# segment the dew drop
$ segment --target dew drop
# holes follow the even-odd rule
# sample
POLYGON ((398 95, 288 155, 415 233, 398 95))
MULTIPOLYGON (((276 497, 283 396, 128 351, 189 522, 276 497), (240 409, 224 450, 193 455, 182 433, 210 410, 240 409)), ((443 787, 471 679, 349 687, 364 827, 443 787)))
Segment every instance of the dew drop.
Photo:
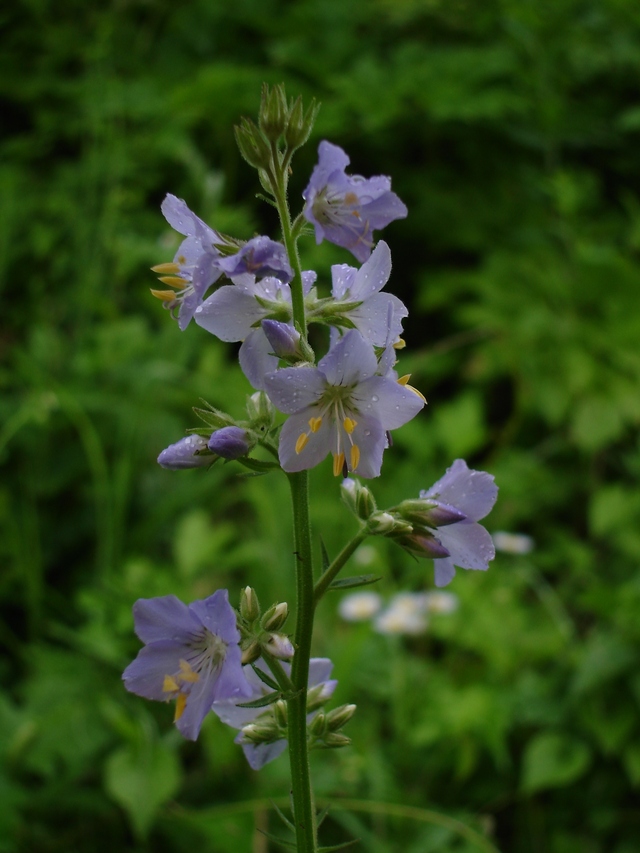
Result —
MULTIPOLYGON (((379 397, 376 395, 372 395, 371 399, 374 403, 379 401, 379 397)), ((369 407, 370 409, 370 406, 369 407)))

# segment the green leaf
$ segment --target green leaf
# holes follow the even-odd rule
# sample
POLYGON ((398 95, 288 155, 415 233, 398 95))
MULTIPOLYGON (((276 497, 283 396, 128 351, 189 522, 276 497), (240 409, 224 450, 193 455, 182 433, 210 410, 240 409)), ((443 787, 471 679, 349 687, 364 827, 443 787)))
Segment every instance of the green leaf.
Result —
POLYGON ((567 786, 576 780, 585 772, 591 761, 591 753, 589 747, 582 741, 572 736, 554 732, 542 732, 531 740, 527 746, 524 757, 521 784, 521 789, 529 794, 542 789, 567 786))
POLYGON ((243 465, 252 471, 262 474, 268 473, 273 470, 277 469, 281 466, 274 462, 259 460, 249 457, 241 457, 234 461, 236 461, 243 465))
POLYGON ((273 690, 279 691, 279 687, 275 680, 272 678, 265 672, 253 664, 251 666, 256 675, 259 679, 273 690))
POLYGON ((283 697, 282 691, 276 691, 249 703, 236 703, 236 707, 249 708, 258 708, 267 706, 277 701, 283 697))
POLYGON ((281 838, 261 829, 258 829, 259 832, 267 838, 272 841, 287 848, 295 850, 297 849, 297 845, 295 842, 286 840, 281 838))
POLYGON ((357 838, 352 840, 335 845, 329 846, 322 846, 318 847, 318 853, 329 853, 329 851, 335 851, 339 850, 344 849, 358 843, 361 839, 357 838))
POLYGON ((355 576, 334 580, 327 589, 348 589, 372 584, 380 581, 382 577, 372 574, 355 576))
POLYGON ((291 831, 295 832, 295 828, 294 824, 290 821, 278 806, 275 802, 271 801, 272 808, 273 808, 281 820, 291 831))
POLYGON ((322 571, 325 572, 329 567, 331 563, 326 547, 322 538, 320 538, 321 555, 322 563, 322 571))
POLYGON ((105 764, 105 787, 110 796, 125 810, 137 838, 145 838, 161 806, 173 796, 179 787, 181 779, 181 768, 176 754, 161 743, 146 743, 141 749, 126 747, 111 754, 105 764))

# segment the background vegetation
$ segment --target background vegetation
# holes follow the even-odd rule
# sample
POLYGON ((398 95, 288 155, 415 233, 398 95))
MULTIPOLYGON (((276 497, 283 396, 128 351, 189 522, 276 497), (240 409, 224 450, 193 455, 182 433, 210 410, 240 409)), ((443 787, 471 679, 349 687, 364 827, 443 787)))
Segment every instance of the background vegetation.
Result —
MULTIPOLYGON (((640 490, 640 350, 640 154, 640 6, 633 0, 240 0, 63 2, 17 0, 1 14, 0 270, 3 297, 0 342, 0 591, 3 694, 0 699, 0 849, 1 853, 242 851, 267 849, 252 828, 269 822, 267 797, 286 797, 288 769, 284 758, 253 774, 226 728, 211 718, 197 744, 184 743, 171 725, 171 709, 124 693, 119 675, 139 647, 131 629, 133 600, 172 592, 187 600, 252 583, 265 603, 292 595, 287 488, 278 476, 242 481, 234 464, 175 475, 155 465, 157 453, 195 423, 189 408, 201 397, 239 415, 248 389, 230 350, 196 327, 182 335, 147 290, 155 282, 147 267, 171 259, 177 240, 158 212, 164 193, 175 192, 216 228, 245 238, 274 228, 273 218, 254 198, 257 180, 236 153, 231 128, 241 115, 255 115, 263 79, 324 102, 314 139, 295 162, 293 197, 304 188, 322 137, 345 147, 358 174, 388 174, 411 215, 384 231, 394 256, 393 290, 412 306, 404 363, 431 403, 426 412, 399 432, 373 489, 381 506, 428 487, 458 455, 495 474, 502 492, 488 527, 529 533, 537 546, 528 556, 499 555, 488 573, 459 573, 452 587, 462 602, 456 615, 436 617, 424 638, 388 638, 339 620, 331 599, 322 608, 315 653, 332 657, 340 683, 336 700, 357 702, 352 748, 315 756, 318 795, 416 806, 459 818, 507 853, 633 853, 638 850, 640 765, 640 490)), ((356 835, 372 853, 478 850, 477 843, 431 815, 397 817, 379 805, 374 816, 335 809, 325 825, 327 841, 356 835)), ((432 566, 376 542, 360 555, 360 565, 382 573, 381 592, 431 587, 432 566)), ((338 485, 325 465, 314 472, 316 528, 333 554, 355 525, 338 501, 338 485)), ((308 241, 306 267, 351 261, 345 252, 308 241)))

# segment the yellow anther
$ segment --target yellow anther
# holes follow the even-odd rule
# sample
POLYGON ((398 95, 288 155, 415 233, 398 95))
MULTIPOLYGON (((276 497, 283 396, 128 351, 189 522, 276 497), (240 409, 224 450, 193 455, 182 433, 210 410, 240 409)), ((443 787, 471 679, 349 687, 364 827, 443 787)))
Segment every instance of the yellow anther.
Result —
POLYGON ((406 385, 406 388, 411 391, 415 394, 427 405, 427 401, 424 395, 417 389, 413 386, 409 385, 406 385))
POLYGON ((344 467, 345 459, 344 453, 341 452, 333 454, 333 476, 339 476, 342 472, 344 467))
POLYGON ((407 374, 397 380, 398 384, 402 385, 422 399, 426 405, 427 401, 423 394, 416 388, 408 384, 410 378, 410 374, 407 374))
POLYGON ((343 422, 344 429, 350 436, 354 430, 357 425, 356 421, 348 417, 346 417, 343 422))
POLYGON ((179 265, 174 263, 163 263, 151 267, 151 271, 160 275, 177 274, 180 270, 179 265))
POLYGON ((181 659, 179 662, 181 673, 177 676, 180 680, 192 683, 199 681, 199 674, 193 670, 190 664, 186 661, 181 659))
POLYGON ((177 698, 175 711, 174 718, 174 722, 176 722, 180 719, 184 712, 186 706, 187 700, 187 694, 180 693, 177 698))
POLYGON ((397 380, 398 384, 403 385, 401 386, 406 386, 410 378, 411 374, 406 374, 397 380))
POLYGON ((355 444, 351 446, 350 455, 350 463, 351 470, 356 470, 359 463, 360 457, 360 448, 355 444))
POLYGON ((160 276, 158 280, 164 284, 168 285, 177 289, 182 289, 187 286, 188 282, 184 279, 180 277, 176 276, 160 276))
POLYGON ((163 682, 163 692, 170 693, 176 692, 179 690, 179 686, 176 681, 173 677, 169 675, 165 675, 163 682))
POLYGON ((403 349, 406 347, 406 343, 403 338, 399 338, 393 345, 393 349, 399 350, 403 349))
POLYGON ((160 290, 150 289, 151 294, 155 297, 163 301, 167 302, 175 300, 176 296, 175 291, 171 290, 160 290))
POLYGON ((179 264, 183 266, 186 265, 186 259, 184 255, 182 255, 178 257, 178 260, 179 264))
POLYGON ((347 192, 344 197, 344 202, 347 204, 354 204, 352 205, 358 204, 358 195, 352 192, 347 192))
POLYGON ((296 442, 295 448, 296 454, 299 454, 304 448, 307 445, 309 438, 308 434, 304 433, 301 433, 298 438, 296 442))
POLYGON ((314 434, 319 430, 322 424, 322 417, 311 417, 308 422, 311 430, 314 434))

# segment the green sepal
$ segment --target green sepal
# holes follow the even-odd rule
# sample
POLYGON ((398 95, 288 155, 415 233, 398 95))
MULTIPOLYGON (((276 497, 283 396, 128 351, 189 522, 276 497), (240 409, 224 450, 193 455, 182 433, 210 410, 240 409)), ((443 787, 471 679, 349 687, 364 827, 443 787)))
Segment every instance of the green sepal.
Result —
POLYGON ((329 569, 331 562, 322 537, 320 537, 321 556, 322 564, 322 569, 323 573, 329 569))
POLYGON ((273 679, 266 673, 257 667, 255 665, 251 664, 253 670, 259 679, 265 684, 273 690, 279 691, 279 687, 276 681, 273 679))
POLYGON ((234 419, 229 415, 215 408, 201 398, 201 401, 207 408, 192 407, 194 412, 202 421, 213 429, 218 429, 227 426, 236 424, 234 419))
POLYGON ((276 691, 258 699, 248 703, 236 703, 236 707, 249 708, 258 708, 265 707, 283 698, 283 693, 279 690, 276 691))
POLYGON ((339 579, 334 581, 329 585, 328 589, 349 589, 372 584, 378 582, 382 577, 370 574, 366 575, 355 576, 339 579))

